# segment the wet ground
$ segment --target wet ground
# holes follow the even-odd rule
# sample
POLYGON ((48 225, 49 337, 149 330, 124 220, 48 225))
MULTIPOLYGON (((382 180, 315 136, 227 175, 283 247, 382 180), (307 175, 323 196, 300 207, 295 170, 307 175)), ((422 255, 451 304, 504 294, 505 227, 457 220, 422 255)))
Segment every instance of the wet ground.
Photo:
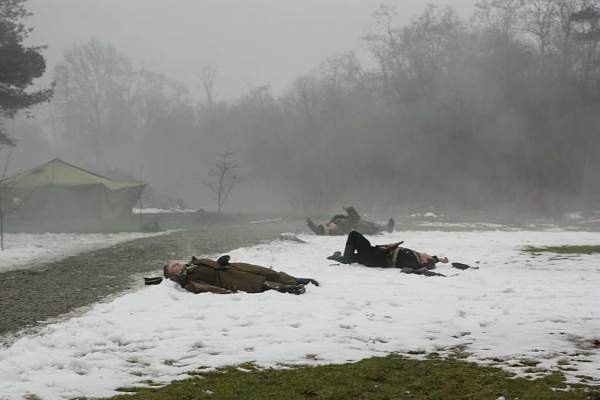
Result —
POLYGON ((187 230, 160 236, 136 240, 66 258, 62 260, 34 266, 28 269, 0 273, 0 335, 12 334, 24 328, 33 327, 44 321, 54 318, 100 301, 113 295, 142 285, 141 274, 152 275, 162 274, 162 266, 168 259, 186 259, 193 255, 214 255, 221 254, 236 248, 257 244, 262 241, 275 239, 283 232, 296 232, 305 230, 303 220, 278 220, 252 224, 245 221, 239 222, 215 223, 194 227, 187 230))

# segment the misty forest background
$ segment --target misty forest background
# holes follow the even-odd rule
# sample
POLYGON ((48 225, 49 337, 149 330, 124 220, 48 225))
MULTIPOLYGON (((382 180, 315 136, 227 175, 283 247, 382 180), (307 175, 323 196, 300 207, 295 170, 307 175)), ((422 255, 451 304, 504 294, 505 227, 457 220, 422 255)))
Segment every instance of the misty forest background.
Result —
POLYGON ((567 211, 599 208, 600 188, 598 184, 600 108, 600 1, 560 0, 495 0, 479 2, 471 18, 463 19, 450 7, 428 6, 408 24, 399 27, 395 8, 383 5, 373 13, 373 24, 363 39, 370 50, 371 62, 365 67, 352 53, 333 55, 308 74, 296 78, 281 96, 275 97, 268 85, 249 88, 235 100, 223 101, 218 98, 219 68, 198 64, 198 82, 181 82, 160 73, 136 67, 130 58, 99 37, 73 47, 54 68, 54 94, 51 100, 32 109, 35 118, 19 118, 7 122, 8 130, 17 142, 16 148, 3 147, 0 157, 11 152, 10 173, 58 157, 114 178, 144 179, 156 192, 190 207, 214 208, 210 193, 202 183, 222 152, 232 151, 245 181, 234 188, 226 210, 315 212, 336 210, 340 205, 353 203, 362 211, 383 214, 401 211, 430 209, 448 213, 472 212, 528 214, 553 217, 567 211))

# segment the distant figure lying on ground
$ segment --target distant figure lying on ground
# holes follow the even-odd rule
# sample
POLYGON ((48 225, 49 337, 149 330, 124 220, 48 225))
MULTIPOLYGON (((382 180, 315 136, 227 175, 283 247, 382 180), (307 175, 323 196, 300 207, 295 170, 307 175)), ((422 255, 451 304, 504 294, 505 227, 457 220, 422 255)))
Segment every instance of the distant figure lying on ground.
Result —
POLYGON ((364 234, 376 234, 386 230, 392 233, 394 226, 394 221, 391 217, 386 225, 381 225, 374 222, 362 220, 360 216, 353 206, 343 207, 347 214, 348 215, 336 215, 326 224, 316 225, 309 217, 306 220, 308 226, 316 235, 345 235, 355 230, 364 234))
POLYGON ((400 247, 401 242, 391 244, 372 246, 368 239, 358 232, 354 231, 349 234, 343 254, 338 251, 328 258, 345 264, 357 262, 368 267, 381 268, 398 268, 407 273, 411 273, 420 274, 428 276, 445 276, 431 271, 437 262, 448 263, 448 258, 433 256, 406 248, 400 247))
POLYGON ((255 265, 243 263, 229 263, 230 256, 226 255, 221 257, 216 261, 208 259, 199 259, 193 256, 189 263, 185 264, 174 262, 167 264, 162 268, 165 277, 180 284, 185 289, 194 293, 208 292, 222 294, 227 294, 239 291, 251 293, 257 293, 269 290, 274 290, 285 293, 301 294, 305 292, 305 285, 311 283, 317 286, 320 284, 315 280, 307 278, 295 278, 283 272, 278 272, 271 269, 255 265))

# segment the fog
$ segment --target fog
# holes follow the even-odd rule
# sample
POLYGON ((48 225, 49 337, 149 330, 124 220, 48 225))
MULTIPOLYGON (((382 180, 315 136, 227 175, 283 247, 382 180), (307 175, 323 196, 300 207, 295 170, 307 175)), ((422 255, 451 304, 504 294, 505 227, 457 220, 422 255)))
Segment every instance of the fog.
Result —
MULTIPOLYGON (((158 0, 28 0, 28 7, 34 14, 30 21, 35 28, 30 38, 32 43, 49 45, 46 51, 50 80, 53 67, 73 45, 83 43, 92 37, 111 43, 141 67, 164 73, 175 79, 186 82, 192 92, 198 90, 198 73, 204 64, 215 65, 219 70, 219 84, 216 91, 222 99, 233 100, 250 87, 269 84, 277 95, 288 86, 294 78, 312 69, 332 54, 356 50, 362 61, 369 62, 370 58, 361 38, 372 22, 371 14, 382 2, 377 0, 174 0, 169 2, 158 0)), ((425 2, 418 0, 396 1, 400 12, 399 21, 405 21, 422 10, 425 2)), ((475 0, 456 0, 451 3, 464 15, 468 14, 475 0)))
POLYGON ((228 160, 239 180, 232 189, 224 211, 326 212, 350 203, 377 216, 427 210, 466 214, 556 216, 567 211, 598 208, 600 194, 597 183, 600 117, 596 92, 600 81, 600 14, 597 0, 546 0, 521 2, 517 0, 457 1, 429 6, 420 1, 400 1, 383 6, 372 0, 251 1, 31 0, 26 5, 35 14, 27 21, 34 29, 28 40, 33 44, 46 44, 47 72, 38 85, 56 82, 53 99, 33 109, 34 118, 12 120, 9 130, 18 143, 15 149, 4 148, 0 156, 11 152, 10 173, 57 157, 113 178, 141 179, 149 183, 156 197, 147 199, 154 207, 184 202, 188 208, 217 209, 209 185, 221 153, 230 152, 228 160))

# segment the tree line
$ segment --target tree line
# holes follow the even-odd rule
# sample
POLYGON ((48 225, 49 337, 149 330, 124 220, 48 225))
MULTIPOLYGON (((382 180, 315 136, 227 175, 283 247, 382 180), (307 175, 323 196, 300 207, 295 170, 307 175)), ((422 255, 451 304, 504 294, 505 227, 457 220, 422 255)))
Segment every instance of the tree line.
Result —
POLYGON ((479 0, 471 18, 461 18, 452 7, 428 6, 408 23, 398 24, 397 9, 383 5, 374 12, 372 28, 363 39, 369 48, 374 67, 365 67, 353 53, 333 55, 312 71, 294 80, 283 94, 275 96, 268 85, 251 88, 232 101, 219 101, 216 93, 219 83, 218 68, 198 66, 198 83, 181 83, 160 73, 134 67, 130 59, 110 44, 94 39, 70 49, 54 71, 54 95, 49 106, 41 109, 54 151, 101 171, 109 171, 147 180, 165 191, 187 199, 196 199, 203 190, 203 179, 220 154, 233 149, 249 183, 243 191, 261 191, 297 210, 325 210, 349 201, 376 209, 432 207, 447 212, 458 210, 520 210, 555 216, 568 210, 598 207, 600 189, 597 184, 600 114, 598 92, 600 77, 600 0, 479 0), (197 88, 204 95, 198 100, 190 94, 197 88))

